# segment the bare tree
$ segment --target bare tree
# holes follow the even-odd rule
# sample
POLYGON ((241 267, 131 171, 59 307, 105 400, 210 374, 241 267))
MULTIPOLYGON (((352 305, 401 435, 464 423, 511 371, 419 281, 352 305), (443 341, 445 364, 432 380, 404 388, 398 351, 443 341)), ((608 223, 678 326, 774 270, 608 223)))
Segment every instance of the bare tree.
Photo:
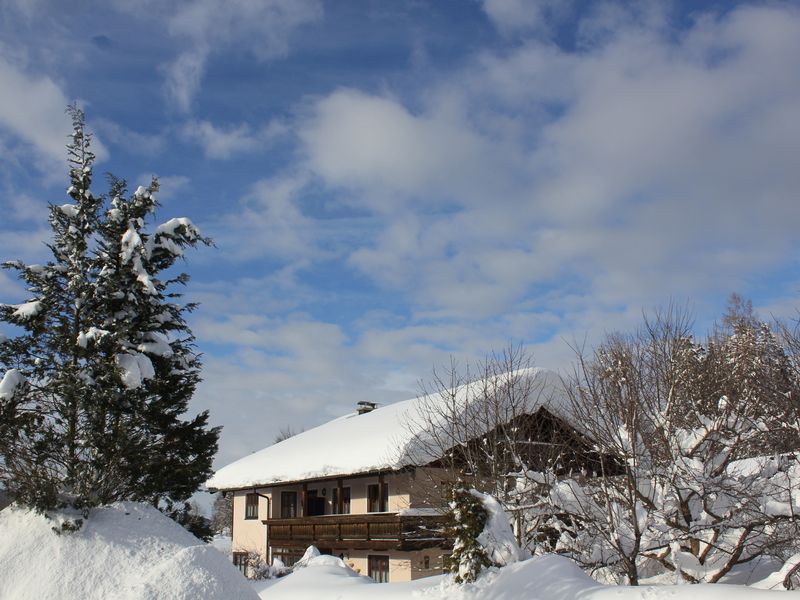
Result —
POLYGON ((231 536, 233 516, 233 495, 218 493, 215 498, 212 508, 211 527, 215 534, 231 536))
POLYGON ((295 431, 291 425, 288 425, 281 428, 275 438, 273 444, 277 444, 298 434, 303 432, 304 430, 295 431))
POLYGON ((703 344, 693 340, 688 314, 673 307, 650 318, 633 336, 610 336, 590 357, 579 352, 577 369, 569 385, 574 414, 601 448, 601 457, 615 457, 615 469, 603 468, 597 477, 558 483, 550 495, 552 511, 568 515, 564 522, 574 526, 562 540, 562 546, 586 566, 609 569, 625 575, 629 583, 637 584, 643 567, 673 571, 680 580, 716 582, 738 564, 765 554, 774 554, 788 544, 796 549, 796 486, 799 473, 796 459, 798 378, 790 355, 766 324, 757 324, 750 309, 730 311, 723 328, 719 328, 703 344))
POLYGON ((691 329, 691 320, 686 311, 672 307, 644 323, 643 329, 633 335, 612 334, 592 353, 587 355, 582 348, 577 350, 577 364, 566 384, 573 419, 599 447, 599 469, 582 480, 562 482, 554 486, 552 512, 561 515, 561 528, 569 533, 561 539, 561 550, 569 550, 584 567, 593 571, 605 571, 606 576, 620 574, 632 585, 638 585, 643 554, 648 550, 648 524, 659 503, 656 491, 641 475, 652 470, 655 463, 664 458, 661 446, 663 436, 658 427, 659 415, 675 403, 679 365, 675 358, 683 352, 691 329))
POLYGON ((461 367, 453 360, 444 372, 435 370, 431 384, 423 385, 416 411, 405 425, 416 435, 413 447, 416 454, 414 463, 427 466, 419 471, 427 474, 416 483, 427 490, 432 505, 447 495, 442 483, 461 481, 500 500, 511 517, 518 544, 530 547, 540 535, 542 515, 536 510, 539 498, 536 492, 542 485, 537 475, 543 471, 562 473, 579 469, 583 455, 590 451, 590 443, 559 417, 563 407, 563 394, 559 394, 561 382, 555 374, 535 369, 531 357, 521 347, 509 346, 500 353, 493 353, 477 365, 461 367))

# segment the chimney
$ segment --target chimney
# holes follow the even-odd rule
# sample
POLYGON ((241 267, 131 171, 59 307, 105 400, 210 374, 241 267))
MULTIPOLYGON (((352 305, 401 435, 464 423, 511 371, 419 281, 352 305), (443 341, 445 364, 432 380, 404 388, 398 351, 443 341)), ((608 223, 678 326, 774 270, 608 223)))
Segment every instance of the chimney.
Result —
POLYGON ((370 402, 364 401, 359 401, 357 404, 357 413, 360 415, 368 413, 372 411, 377 407, 377 403, 370 402))

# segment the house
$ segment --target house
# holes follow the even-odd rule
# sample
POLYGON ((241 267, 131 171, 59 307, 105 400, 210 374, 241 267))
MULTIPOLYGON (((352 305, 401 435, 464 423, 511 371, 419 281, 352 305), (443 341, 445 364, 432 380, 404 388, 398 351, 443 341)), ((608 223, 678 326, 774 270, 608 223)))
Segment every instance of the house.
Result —
MULTIPOLYGON (((316 545, 321 552, 340 556, 348 565, 378 581, 406 581, 441 573, 452 544, 441 534, 444 483, 452 477, 441 461, 443 448, 432 442, 441 428, 447 426, 445 412, 435 410, 444 402, 454 402, 461 410, 468 411, 476 382, 455 390, 453 394, 425 396, 380 407, 370 403, 359 403, 358 410, 256 452, 220 469, 207 483, 209 490, 233 494, 232 550, 235 561, 242 569, 248 552, 255 552, 270 563, 279 558, 287 567, 299 559, 310 544, 316 545), (423 410, 433 413, 431 418, 418 418, 423 410)), ((563 398, 556 374, 530 368, 513 376, 535 377, 540 383, 531 412, 541 417, 554 414, 563 398)))

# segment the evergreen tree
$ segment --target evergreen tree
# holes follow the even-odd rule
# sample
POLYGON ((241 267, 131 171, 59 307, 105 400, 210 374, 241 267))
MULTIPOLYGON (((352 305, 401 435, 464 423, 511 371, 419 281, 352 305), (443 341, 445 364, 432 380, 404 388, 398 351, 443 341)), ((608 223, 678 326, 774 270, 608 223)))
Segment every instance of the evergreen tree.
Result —
POLYGON ((455 583, 470 583, 475 581, 482 570, 492 564, 485 550, 478 541, 478 537, 483 531, 487 521, 488 515, 480 500, 461 481, 453 487, 450 493, 450 510, 447 516, 446 536, 454 541, 453 552, 450 558, 450 569, 455 575, 455 583))
POLYGON ((182 303, 174 288, 187 282, 186 274, 167 275, 185 248, 210 243, 187 218, 173 219, 147 233, 147 223, 156 210, 157 180, 128 197, 125 181, 111 177, 110 199, 94 196, 90 190, 94 158, 82 111, 73 106, 68 109, 73 121, 73 135, 68 147, 70 170, 69 204, 50 206, 52 260, 45 265, 26 265, 17 261, 3 264, 25 280, 32 299, 20 305, 0 305, 0 318, 24 331, 17 337, 0 342, 0 364, 6 372, 0 385, 0 477, 18 501, 45 511, 61 502, 86 507, 122 499, 145 500, 174 511, 174 503, 186 500, 209 475, 220 431, 208 427, 208 415, 204 412, 189 420, 181 419, 199 380, 200 363, 184 315, 195 306, 182 303))

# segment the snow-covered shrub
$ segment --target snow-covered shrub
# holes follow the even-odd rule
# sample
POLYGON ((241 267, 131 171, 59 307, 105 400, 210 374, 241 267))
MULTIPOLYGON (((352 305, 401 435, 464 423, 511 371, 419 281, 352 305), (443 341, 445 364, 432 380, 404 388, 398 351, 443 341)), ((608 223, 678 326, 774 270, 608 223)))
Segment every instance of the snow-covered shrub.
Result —
POLYGON ((479 500, 487 516, 482 531, 477 537, 477 542, 484 551, 489 561, 496 566, 505 566, 530 557, 529 553, 521 549, 509 524, 508 515, 499 501, 491 495, 481 493, 471 488, 470 494, 479 500))
POLYGON ((260 553, 251 551, 247 553, 245 558, 246 564, 246 575, 249 579, 258 580, 270 579, 276 575, 273 569, 262 557, 260 553))
POLYGON ((484 568, 492 565, 489 555, 478 539, 483 533, 489 516, 480 499, 468 488, 460 484, 453 487, 450 494, 448 521, 446 530, 448 537, 454 540, 453 551, 451 557, 450 569, 455 575, 455 583, 467 583, 474 582, 484 568))

